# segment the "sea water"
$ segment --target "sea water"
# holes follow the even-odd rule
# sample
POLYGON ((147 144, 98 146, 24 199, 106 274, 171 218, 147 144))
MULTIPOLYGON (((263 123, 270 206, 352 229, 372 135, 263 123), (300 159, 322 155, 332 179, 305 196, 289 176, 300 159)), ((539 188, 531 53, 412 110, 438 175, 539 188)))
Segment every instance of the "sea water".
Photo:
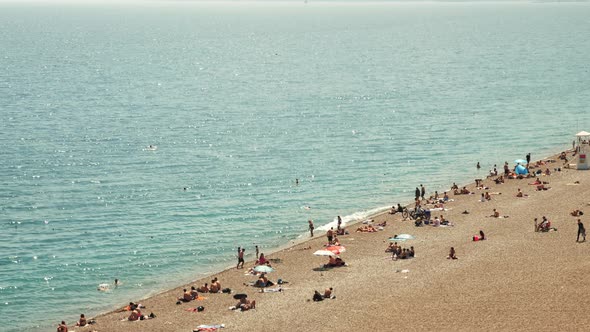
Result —
POLYGON ((62 318, 72 324, 80 314, 94 315, 235 264, 235 249, 242 245, 251 259, 255 245, 267 252, 307 236, 307 220, 312 218, 320 229, 340 214, 348 222, 362 219, 395 203, 411 201, 415 187, 423 183, 429 192, 446 190, 452 182, 465 183, 486 175, 493 165, 523 157, 530 152, 534 160, 570 147, 576 131, 590 129, 590 38, 589 3, 345 3, 300 1, 288 3, 209 3, 145 2, 130 4, 0 4, 0 226, 0 326, 7 331, 52 330, 62 318), (100 283, 111 283, 111 292, 97 292, 100 283), (124 283, 117 289, 112 284, 116 277, 124 283))

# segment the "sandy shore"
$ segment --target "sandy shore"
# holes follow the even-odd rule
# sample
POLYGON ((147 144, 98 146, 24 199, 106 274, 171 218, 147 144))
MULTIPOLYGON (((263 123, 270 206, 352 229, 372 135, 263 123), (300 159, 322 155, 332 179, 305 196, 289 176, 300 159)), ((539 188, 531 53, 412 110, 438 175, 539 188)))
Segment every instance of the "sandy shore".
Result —
MULTIPOLYGON (((548 176, 540 176, 541 180, 549 182, 550 190, 536 191, 531 179, 513 180, 497 185, 490 179, 483 180, 490 192, 500 192, 486 202, 479 201, 482 190, 475 189, 474 183, 468 186, 474 195, 449 195, 456 201, 446 204, 447 211, 439 213, 454 223, 454 227, 415 227, 413 221, 402 221, 399 215, 382 214, 374 217, 375 223, 387 220, 386 230, 375 233, 354 233, 355 227, 349 227, 351 234, 339 238, 348 250, 341 256, 350 266, 323 271, 316 269, 328 259, 311 255, 326 243, 325 234, 317 234, 315 239, 269 255, 282 261, 273 265, 277 271, 268 276, 274 281, 280 278, 289 282, 282 293, 259 293, 258 289, 242 285, 257 278, 244 275, 245 270, 230 269, 216 275, 224 288, 229 287, 236 293, 246 293, 257 302, 257 309, 244 312, 227 310, 237 302, 229 294, 205 294, 205 300, 176 305, 176 299, 189 284, 141 301, 146 307, 144 314, 155 313, 157 318, 138 322, 120 321, 129 314, 113 312, 95 318, 97 323, 89 327, 72 329, 78 331, 191 331, 200 324, 226 324, 224 331, 320 331, 469 330, 581 330, 590 325, 590 316, 586 313, 590 300, 587 296, 590 292, 590 243, 576 243, 577 219, 568 213, 576 208, 588 213, 580 218, 590 229, 590 172, 563 169, 548 176), (417 238, 401 244, 405 247, 414 246, 417 255, 414 259, 393 261, 390 254, 384 252, 392 235, 410 233, 417 238), (533 218, 547 216, 558 231, 545 233, 534 232, 533 218), (322 291, 333 286, 335 299, 318 302, 310 301, 315 290, 322 291), (483 229, 487 237, 486 241, 473 242, 471 237, 483 229), (446 257, 451 246, 456 248, 458 259, 449 261, 446 257), (489 218, 494 208, 510 218, 489 218), (205 311, 197 313, 185 310, 204 305, 205 311), (515 198, 518 187, 530 197, 515 198)), ((553 169, 564 165, 559 161, 543 167, 553 169)), ((212 276, 192 284, 198 286, 211 280, 212 276)))

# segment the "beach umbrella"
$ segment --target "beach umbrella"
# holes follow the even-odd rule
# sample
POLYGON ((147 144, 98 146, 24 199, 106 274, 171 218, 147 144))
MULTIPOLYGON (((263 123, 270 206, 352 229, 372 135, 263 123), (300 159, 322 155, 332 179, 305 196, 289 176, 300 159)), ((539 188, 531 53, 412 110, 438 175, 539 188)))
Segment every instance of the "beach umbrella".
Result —
POLYGON ((520 175, 524 175, 528 174, 528 170, 523 166, 522 165, 518 165, 515 169, 515 173, 520 175))
POLYGON ((326 250, 319 250, 315 252, 314 251, 313 255, 320 256, 336 256, 336 254, 330 251, 326 250))
POLYGON ((415 237, 409 234, 400 234, 390 239, 401 240, 408 240, 415 239, 415 237))
POLYGON ((240 299, 247 298, 247 294, 241 293, 237 294, 236 293, 233 297, 235 298, 233 299, 240 299))
POLYGON ((526 164, 527 162, 526 160, 522 159, 516 159, 514 162, 518 164, 526 164))
POLYGON ((326 250, 331 252, 337 255, 341 253, 346 251, 346 248, 343 246, 328 246, 327 248, 326 246, 326 250))
POLYGON ((404 242, 408 239, 404 239, 402 238, 403 239, 393 237, 388 239, 390 240, 388 241, 395 241, 404 242))
POLYGON ((269 273, 274 271, 275 270, 271 267, 266 265, 259 265, 254 268, 254 271, 261 273, 269 273))

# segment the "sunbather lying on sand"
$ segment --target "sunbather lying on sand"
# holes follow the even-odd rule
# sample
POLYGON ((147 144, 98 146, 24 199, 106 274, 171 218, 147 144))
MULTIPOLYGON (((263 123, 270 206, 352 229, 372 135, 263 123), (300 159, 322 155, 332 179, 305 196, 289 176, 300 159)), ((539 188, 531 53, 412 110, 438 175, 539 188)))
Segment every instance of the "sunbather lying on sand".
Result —
POLYGON ((275 284, 271 281, 270 282, 264 273, 263 273, 256 282, 250 286, 262 288, 272 286, 275 284))
POLYGON ((575 210, 570 213, 573 216, 582 216, 583 214, 584 213, 580 210, 575 210))
POLYGON ((377 230, 371 225, 363 225, 365 226, 358 227, 356 231, 357 232, 377 232, 377 230))
POLYGON ((329 258, 329 262, 326 264, 324 264, 324 268, 337 267, 344 266, 345 264, 345 262, 339 257, 330 256, 329 258))
POLYGON ((137 310, 133 310, 130 315, 126 318, 121 319, 124 320, 133 321, 144 320, 154 318, 155 318, 155 316, 152 312, 149 316, 147 315, 142 315, 138 308, 137 310))
POLYGON ((256 303, 256 301, 255 300, 251 301, 244 297, 245 298, 241 298, 237 304, 234 306, 229 308, 232 310, 237 310, 246 311, 251 309, 255 309, 256 303))

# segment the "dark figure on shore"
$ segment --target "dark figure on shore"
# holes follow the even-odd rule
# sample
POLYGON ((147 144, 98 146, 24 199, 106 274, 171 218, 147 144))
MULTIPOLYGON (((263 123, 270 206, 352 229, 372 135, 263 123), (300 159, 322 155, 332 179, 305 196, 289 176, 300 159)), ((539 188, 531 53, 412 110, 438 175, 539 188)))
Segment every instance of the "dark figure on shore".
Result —
POLYGON ((577 220, 578 228, 577 238, 576 242, 580 242, 579 239, 581 234, 583 239, 582 242, 585 242, 585 229, 583 224, 580 219, 577 220))
POLYGON ((529 152, 526 156, 527 166, 530 162, 531 158, 531 154, 529 152))
POLYGON ((68 328, 66 323, 64 322, 66 321, 60 321, 62 322, 58 325, 57 330, 57 332, 68 332, 68 328))
POLYGON ((255 250, 256 258, 258 261, 259 255, 259 249, 258 245, 255 245, 255 250))
POLYGON ((453 259, 453 260, 457 259, 456 254, 454 247, 452 247, 450 248, 449 257, 448 255, 447 259, 453 259))
POLYGON ((415 200, 417 200, 420 196, 420 189, 417 187, 416 186, 415 193, 415 200))
POLYGON ((425 188, 422 184, 420 185, 421 191, 421 198, 424 199, 425 197, 425 192, 426 194, 425 188))
POLYGON ((328 230, 326 234, 328 241, 329 244, 331 244, 333 239, 334 231, 333 232, 333 227, 331 227, 330 230, 328 230))
POLYGON ((479 170, 481 167, 479 162, 477 162, 476 168, 479 170))
POLYGON ((314 229, 314 225, 312 220, 310 218, 308 221, 309 226, 310 236, 313 237, 314 235, 313 233, 314 229))
POLYGON ((244 262, 244 253, 245 249, 238 247, 238 263, 236 268, 239 269, 239 268, 243 268, 244 262))
POLYGON ((485 235, 483 231, 481 229, 479 232, 480 236, 480 240, 485 240, 485 235))

